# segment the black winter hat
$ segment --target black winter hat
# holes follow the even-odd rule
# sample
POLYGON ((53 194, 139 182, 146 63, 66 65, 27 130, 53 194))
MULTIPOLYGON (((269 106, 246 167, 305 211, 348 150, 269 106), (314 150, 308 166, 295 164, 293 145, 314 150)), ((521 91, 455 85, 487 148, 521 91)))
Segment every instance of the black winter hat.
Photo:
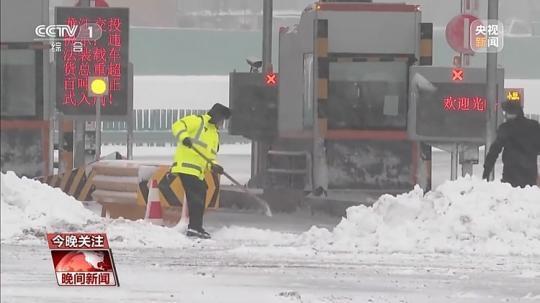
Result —
POLYGON ((224 119, 229 119, 231 115, 231 110, 227 107, 219 103, 217 103, 212 106, 212 108, 208 111, 208 115, 209 115, 214 118, 219 117, 223 118, 224 119))
POLYGON ((520 103, 519 102, 511 101, 505 101, 507 102, 503 102, 502 107, 503 111, 504 111, 510 114, 520 115, 524 115, 524 113, 520 103))

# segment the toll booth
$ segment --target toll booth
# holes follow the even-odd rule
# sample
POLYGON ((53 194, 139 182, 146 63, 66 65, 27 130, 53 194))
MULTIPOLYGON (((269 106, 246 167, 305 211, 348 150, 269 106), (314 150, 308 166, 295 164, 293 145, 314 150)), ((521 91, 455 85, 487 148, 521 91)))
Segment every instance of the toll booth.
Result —
MULTIPOLYGON (((431 64, 432 24, 421 24, 421 14, 418 6, 402 4, 333 2, 319 2, 305 9, 297 26, 280 30, 279 43, 279 78, 277 102, 277 133, 270 141, 264 187, 266 198, 272 203, 282 204, 278 208, 293 209, 308 198, 321 199, 326 203, 346 205, 363 203, 370 204, 381 194, 407 192, 418 183, 427 190, 430 186, 430 147, 419 142, 411 140, 407 134, 408 95, 409 69, 414 65, 431 64)), ((231 87, 230 103, 234 112, 237 102, 232 93, 237 88, 231 87)))
POLYGON ((1 89, 1 115, 0 119, 1 139, 1 172, 13 171, 19 175, 34 177, 48 174, 52 167, 50 156, 52 149, 52 137, 50 131, 51 125, 50 121, 51 103, 50 79, 51 65, 49 59, 49 43, 36 40, 35 29, 38 25, 49 24, 49 16, 48 1, 38 0, 19 1, 15 0, 1 0, 1 89))
POLYGON ((497 100, 488 101, 486 94, 487 89, 486 68, 423 66, 415 66, 410 69, 409 90, 408 134, 411 139, 420 141, 451 153, 451 165, 450 178, 455 179, 458 175, 458 165, 462 164, 462 176, 473 174, 473 165, 479 164, 479 147, 486 143, 487 118, 491 110, 495 119, 495 125, 502 123, 503 119, 499 104, 504 100, 504 71, 501 67, 497 71, 497 100))

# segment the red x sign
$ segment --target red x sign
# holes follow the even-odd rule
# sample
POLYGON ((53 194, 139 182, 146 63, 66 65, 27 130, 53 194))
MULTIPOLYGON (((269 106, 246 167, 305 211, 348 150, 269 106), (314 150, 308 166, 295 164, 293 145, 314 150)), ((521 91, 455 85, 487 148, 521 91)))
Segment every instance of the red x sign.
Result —
POLYGON ((452 80, 455 81, 462 81, 464 78, 464 71, 463 69, 455 68, 452 71, 452 80))
POLYGON ((273 73, 269 73, 265 75, 265 82, 267 86, 273 86, 277 85, 277 74, 273 73))

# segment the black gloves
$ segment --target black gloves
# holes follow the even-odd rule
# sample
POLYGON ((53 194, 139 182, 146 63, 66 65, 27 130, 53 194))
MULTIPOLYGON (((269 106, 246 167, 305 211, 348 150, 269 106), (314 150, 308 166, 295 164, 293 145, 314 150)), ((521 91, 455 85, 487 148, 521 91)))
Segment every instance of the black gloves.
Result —
POLYGON ((223 167, 217 164, 212 164, 211 169, 213 173, 220 174, 220 175, 224 173, 224 171, 223 167))
POLYGON ((190 138, 189 137, 185 137, 187 138, 183 139, 182 144, 187 147, 191 148, 193 145, 193 144, 190 138))
MULTIPOLYGON (((216 174, 220 174, 220 175, 224 173, 224 171, 223 167, 217 164, 212 164, 211 167, 211 171, 216 174)), ((187 137, 182 140, 182 144, 187 147, 190 148, 194 147, 193 146, 193 142, 191 138, 187 137)))

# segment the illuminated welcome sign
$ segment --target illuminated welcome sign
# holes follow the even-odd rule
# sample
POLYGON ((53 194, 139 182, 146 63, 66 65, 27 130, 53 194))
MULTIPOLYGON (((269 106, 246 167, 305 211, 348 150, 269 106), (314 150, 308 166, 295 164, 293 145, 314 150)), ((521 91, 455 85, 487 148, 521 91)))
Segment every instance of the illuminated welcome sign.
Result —
MULTIPOLYGON (((434 143, 470 143, 481 144, 485 143, 487 117, 490 110, 496 110, 497 105, 504 101, 503 91, 504 83, 504 70, 500 68, 497 70, 498 100, 488 101, 486 82, 486 69, 473 67, 433 66, 411 66, 409 72, 409 89, 407 129, 409 137, 413 140, 434 143)), ((510 96, 514 96, 511 92, 510 96)))
POLYGON ((479 96, 447 96, 443 98, 442 103, 443 108, 447 111, 464 112, 472 111, 485 112, 487 105, 487 101, 485 97, 479 96))

